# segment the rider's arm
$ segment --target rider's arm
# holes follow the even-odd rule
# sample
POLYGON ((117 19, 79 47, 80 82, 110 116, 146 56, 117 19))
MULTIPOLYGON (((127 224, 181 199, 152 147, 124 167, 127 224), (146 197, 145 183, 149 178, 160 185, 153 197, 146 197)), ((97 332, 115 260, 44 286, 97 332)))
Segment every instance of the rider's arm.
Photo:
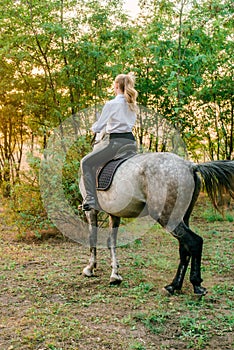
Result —
POLYGON ((92 125, 91 129, 94 133, 98 133, 102 131, 106 126, 110 115, 110 111, 109 104, 107 103, 103 106, 102 112, 98 120, 92 125))

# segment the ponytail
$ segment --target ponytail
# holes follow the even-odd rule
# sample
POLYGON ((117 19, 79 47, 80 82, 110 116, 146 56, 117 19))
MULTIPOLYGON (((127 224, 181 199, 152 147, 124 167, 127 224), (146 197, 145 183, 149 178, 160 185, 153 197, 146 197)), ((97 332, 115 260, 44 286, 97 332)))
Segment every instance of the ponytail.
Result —
POLYGON ((135 78, 133 75, 129 74, 119 74, 115 79, 115 83, 116 81, 119 85, 120 90, 123 91, 126 101, 131 111, 133 111, 137 112, 139 110, 138 109, 136 101, 138 94, 134 87, 135 83, 135 78))

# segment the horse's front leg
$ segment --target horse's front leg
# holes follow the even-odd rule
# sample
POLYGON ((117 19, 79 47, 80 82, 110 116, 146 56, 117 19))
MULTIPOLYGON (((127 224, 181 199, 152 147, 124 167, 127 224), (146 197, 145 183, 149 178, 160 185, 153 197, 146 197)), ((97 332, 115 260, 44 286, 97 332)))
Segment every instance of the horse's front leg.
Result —
POLYGON ((117 235, 120 222, 120 217, 110 216, 109 220, 110 222, 110 235, 107 243, 110 250, 111 260, 112 271, 110 279, 110 284, 113 285, 119 284, 122 282, 122 278, 119 274, 118 272, 119 264, 116 255, 117 235))
POLYGON ((83 275, 87 277, 92 277, 94 274, 94 269, 96 268, 97 262, 97 247, 96 249, 97 243, 97 232, 98 228, 97 217, 98 212, 92 209, 91 211, 85 213, 89 224, 89 237, 90 251, 91 255, 90 258, 89 263, 83 270, 83 275))

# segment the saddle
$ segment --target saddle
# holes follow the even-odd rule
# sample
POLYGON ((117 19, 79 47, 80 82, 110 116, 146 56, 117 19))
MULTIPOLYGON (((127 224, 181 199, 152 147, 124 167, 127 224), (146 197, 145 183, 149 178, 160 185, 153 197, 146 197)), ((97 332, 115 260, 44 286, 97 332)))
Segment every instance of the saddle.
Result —
POLYGON ((115 173, 119 166, 124 162, 135 155, 136 155, 136 146, 131 144, 129 144, 120 148, 115 157, 100 167, 98 169, 96 173, 96 189, 99 191, 104 191, 108 190, 112 183, 114 176, 115 173))

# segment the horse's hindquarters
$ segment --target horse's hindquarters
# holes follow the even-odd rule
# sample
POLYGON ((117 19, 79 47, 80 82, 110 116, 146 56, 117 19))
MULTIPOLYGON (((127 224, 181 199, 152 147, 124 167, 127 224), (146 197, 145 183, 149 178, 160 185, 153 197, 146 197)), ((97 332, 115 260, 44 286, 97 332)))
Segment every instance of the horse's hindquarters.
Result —
POLYGON ((165 153, 149 153, 136 156, 123 163, 118 169, 114 177, 113 182, 109 190, 97 192, 100 205, 104 211, 116 216, 127 217, 136 217, 148 214, 157 221, 159 221, 162 226, 171 231, 182 221, 191 201, 195 185, 193 172, 191 167, 188 162, 173 154, 165 153))

